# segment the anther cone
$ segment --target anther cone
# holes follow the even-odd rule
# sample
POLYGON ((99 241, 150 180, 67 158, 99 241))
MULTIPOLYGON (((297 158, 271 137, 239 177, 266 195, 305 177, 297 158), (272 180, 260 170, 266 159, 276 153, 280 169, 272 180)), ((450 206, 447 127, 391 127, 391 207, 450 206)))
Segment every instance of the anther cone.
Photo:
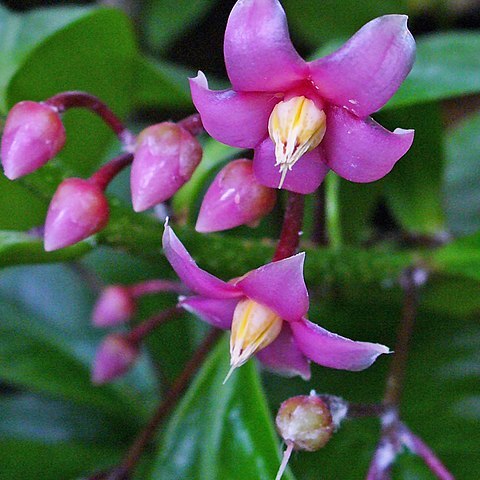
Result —
POLYGON ((76 243, 99 231, 107 224, 109 216, 109 209, 107 200, 101 188, 87 180, 76 178, 69 178, 62 182, 58 188, 49 206, 45 226, 44 246, 46 251, 53 251, 76 243))
POLYGON ((198 140, 185 129, 173 123, 165 122, 147 128, 138 136, 131 172, 131 182, 132 202, 135 211, 140 212, 152 207, 172 197, 191 177, 202 157, 202 150, 198 140))
POLYGON ((276 190, 261 185, 256 179, 253 172, 253 162, 244 158, 231 162, 220 171, 205 195, 200 211, 196 226, 196 230, 200 232, 210 232, 224 230, 245 224, 253 224, 269 213, 273 209, 276 199, 276 190))
POLYGON ((125 338, 120 335, 113 334, 107 337, 100 346, 95 356, 92 373, 92 382, 96 384, 103 384, 111 381, 125 374, 135 361, 139 352, 138 347, 130 342, 125 338))
POLYGON ((15 105, 9 113, 5 125, 1 146, 1 157, 5 175, 12 180, 19 178, 38 169, 55 156, 62 148, 65 142, 65 130, 59 115, 55 109, 47 105, 30 101, 24 101, 15 105))

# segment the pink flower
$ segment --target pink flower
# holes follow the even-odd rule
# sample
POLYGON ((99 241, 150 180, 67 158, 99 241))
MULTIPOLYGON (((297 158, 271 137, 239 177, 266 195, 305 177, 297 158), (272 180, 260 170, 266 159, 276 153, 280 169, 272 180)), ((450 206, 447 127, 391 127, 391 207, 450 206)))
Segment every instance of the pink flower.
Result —
POLYGON ((203 320, 219 328, 232 330, 230 348, 232 370, 244 364, 255 353, 265 366, 287 375, 300 375, 307 380, 310 376, 309 360, 327 367, 357 371, 369 367, 380 354, 388 353, 389 349, 383 345, 364 342, 356 342, 332 333, 309 321, 306 317, 309 306, 308 294, 303 277, 304 253, 299 254, 277 262, 272 262, 226 283, 198 267, 170 227, 166 225, 163 237, 163 246, 166 257, 182 281, 195 295, 180 297, 180 306, 198 316, 203 320))
POLYGON ((345 45, 331 55, 306 63, 298 54, 291 43, 284 11, 277 0, 238 0, 231 12, 225 35, 224 50, 226 67, 233 89, 221 91, 209 91, 206 77, 200 72, 190 83, 193 101, 201 116, 204 127, 211 136, 226 144, 237 147, 255 149, 254 170, 258 180, 266 186, 283 188, 304 194, 312 192, 319 186, 329 169, 353 182, 370 182, 382 178, 409 149, 413 141, 414 131, 397 129, 392 134, 368 116, 381 108, 396 91, 411 69, 415 54, 415 43, 406 25, 407 17, 403 15, 387 15, 373 20, 360 29, 345 45))

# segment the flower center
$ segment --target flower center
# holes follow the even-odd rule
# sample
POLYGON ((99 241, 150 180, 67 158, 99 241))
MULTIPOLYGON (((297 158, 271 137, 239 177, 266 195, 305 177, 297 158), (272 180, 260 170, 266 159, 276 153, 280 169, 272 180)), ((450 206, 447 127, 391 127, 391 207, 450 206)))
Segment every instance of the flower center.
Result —
POLYGON ((302 156, 319 145, 324 136, 326 129, 326 117, 325 112, 317 107, 313 101, 303 96, 297 96, 285 101, 281 101, 275 106, 270 116, 268 128, 270 137, 275 144, 275 153, 276 161, 275 166, 280 166, 281 179, 278 188, 282 188, 287 173, 302 156))
POLYGON ((270 309, 256 302, 249 299, 244 299, 239 302, 234 311, 230 341, 231 368, 224 382, 226 382, 234 370, 242 365, 254 354, 267 346, 275 340, 281 331, 283 320, 270 309))

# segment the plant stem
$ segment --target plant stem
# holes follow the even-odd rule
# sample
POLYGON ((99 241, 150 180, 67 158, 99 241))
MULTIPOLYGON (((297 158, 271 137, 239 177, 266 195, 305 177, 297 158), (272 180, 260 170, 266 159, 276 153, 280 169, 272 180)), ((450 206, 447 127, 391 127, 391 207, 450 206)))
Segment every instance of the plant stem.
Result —
POLYGON ((198 135, 204 131, 203 124, 201 118, 199 114, 194 114, 176 123, 194 136, 198 135))
POLYGON ((150 318, 138 325, 133 329, 125 336, 126 340, 134 344, 138 344, 150 333, 160 325, 165 323, 170 320, 179 316, 182 311, 182 309, 178 307, 173 307, 166 310, 161 313, 150 318))
POLYGON ((423 282, 425 272, 415 267, 410 267, 406 269, 401 277, 400 282, 404 292, 404 301, 402 313, 402 318, 398 329, 397 338, 395 349, 386 383, 386 389, 384 397, 384 404, 398 409, 401 399, 403 389, 408 358, 409 345, 413 330, 418 304, 418 285, 423 282))
POLYGON ((132 145, 134 140, 134 135, 128 130, 120 119, 112 112, 108 106, 97 97, 88 93, 80 91, 68 91, 56 95, 46 100, 44 103, 56 108, 60 114, 71 108, 86 108, 99 116, 110 128, 117 136, 124 146, 128 147, 132 145))
POLYGON ((133 154, 129 153, 124 153, 103 165, 90 177, 89 181, 94 184, 98 185, 102 190, 105 190, 109 184, 115 177, 119 173, 126 167, 132 163, 133 159, 133 154))
POLYGON ((168 292, 182 294, 186 294, 188 291, 182 283, 174 281, 166 280, 159 280, 155 279, 153 280, 149 280, 126 287, 134 298, 138 298, 144 295, 157 293, 168 292))
POLYGON ((185 366, 182 372, 177 378, 165 398, 158 407, 150 421, 137 437, 127 453, 119 468, 115 470, 117 476, 109 476, 107 480, 128 480, 131 476, 139 461, 147 445, 153 438, 160 424, 173 408, 185 390, 193 376, 200 367, 208 354, 221 334, 221 330, 215 329, 205 339, 185 366))
POLYGON ((277 247, 273 257, 273 261, 278 261, 286 258, 296 253, 299 242, 303 223, 304 203, 304 196, 301 194, 293 192, 289 192, 287 206, 285 211, 283 223, 281 232, 277 247))

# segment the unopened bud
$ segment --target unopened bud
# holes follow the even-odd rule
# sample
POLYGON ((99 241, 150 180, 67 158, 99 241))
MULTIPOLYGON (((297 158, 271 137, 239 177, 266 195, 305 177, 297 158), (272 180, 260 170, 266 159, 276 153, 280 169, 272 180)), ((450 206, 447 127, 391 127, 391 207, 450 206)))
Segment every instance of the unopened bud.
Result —
POLYGON ((92 321, 95 326, 100 327, 108 327, 118 325, 128 321, 134 315, 136 308, 136 303, 128 288, 120 285, 116 285, 105 288, 95 305, 92 316, 92 321))
POLYGON ((12 180, 37 170, 56 155, 63 148, 66 138, 65 129, 58 113, 54 108, 45 104, 29 101, 24 101, 15 105, 9 112, 5 126, 1 146, 1 156, 5 175, 12 180))
POLYGON ((335 429, 335 427, 329 407, 313 390, 309 396, 302 395, 290 398, 282 403, 276 417, 276 426, 279 433, 285 442, 287 446, 275 480, 280 480, 287 466, 290 457, 293 450, 300 450, 312 452, 320 449, 326 445, 330 439, 335 429))
POLYGON ((209 232, 225 230, 244 224, 253 224, 272 211, 276 201, 276 190, 261 185, 256 179, 253 172, 252 161, 245 159, 238 159, 225 166, 218 174, 204 197, 195 229, 200 232, 209 232))
POLYGON ((96 384, 103 384, 111 381, 125 374, 135 361, 139 353, 138 345, 131 342, 125 337, 117 334, 112 334, 107 337, 98 350, 95 357, 92 374, 92 382, 96 384))
POLYGON ((76 243, 101 230, 107 224, 109 216, 109 206, 103 191, 100 187, 86 180, 78 178, 70 178, 63 181, 59 186, 50 204, 46 218, 44 244, 46 251, 56 250, 76 243))
POLYGON ((276 425, 280 435, 286 443, 292 443, 295 450, 315 451, 326 445, 333 433, 334 429, 334 425, 331 413, 326 403, 318 395, 312 394, 307 396, 303 395, 290 398, 283 402, 281 405, 276 418, 276 425))
POLYGON ((169 122, 165 122, 149 127, 141 132, 137 140, 131 172, 131 186, 133 209, 138 212, 146 210, 172 197, 191 177, 202 157, 202 149, 197 139, 190 133, 179 125, 169 122))

